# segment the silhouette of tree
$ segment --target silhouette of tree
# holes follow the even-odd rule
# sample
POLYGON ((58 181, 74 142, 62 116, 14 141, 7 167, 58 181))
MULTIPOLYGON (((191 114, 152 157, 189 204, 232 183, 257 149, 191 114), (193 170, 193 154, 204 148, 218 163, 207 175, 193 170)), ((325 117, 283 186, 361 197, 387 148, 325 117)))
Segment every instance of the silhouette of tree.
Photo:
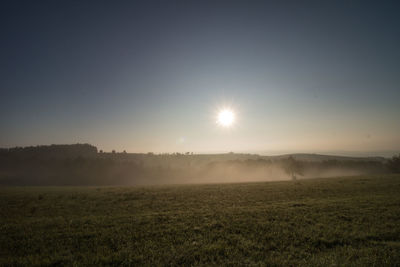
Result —
POLYGON ((286 173, 291 176, 292 180, 296 180, 297 179, 296 175, 303 175, 303 166, 301 162, 296 160, 291 156, 290 156, 284 161, 283 166, 283 168, 286 173))

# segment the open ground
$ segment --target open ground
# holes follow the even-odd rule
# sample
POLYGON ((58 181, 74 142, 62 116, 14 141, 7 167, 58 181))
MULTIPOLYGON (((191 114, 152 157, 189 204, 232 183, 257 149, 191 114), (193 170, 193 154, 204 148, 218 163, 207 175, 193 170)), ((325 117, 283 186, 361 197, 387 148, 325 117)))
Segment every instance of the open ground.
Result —
POLYGON ((135 187, 0 187, 0 265, 217 265, 296 265, 319 266, 336 265, 393 266, 400 265, 400 175, 382 175, 276 182, 223 184, 150 186, 135 187))

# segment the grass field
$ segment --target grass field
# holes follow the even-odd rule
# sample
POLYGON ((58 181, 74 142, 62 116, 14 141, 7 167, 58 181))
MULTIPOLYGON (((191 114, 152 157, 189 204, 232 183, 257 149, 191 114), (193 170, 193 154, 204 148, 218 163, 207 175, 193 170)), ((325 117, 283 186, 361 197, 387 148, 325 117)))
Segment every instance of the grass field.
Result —
POLYGON ((208 265, 293 265, 322 266, 332 265, 400 266, 400 176, 385 176, 367 177, 317 179, 284 182, 136 187, 0 187, 0 265, 208 265))

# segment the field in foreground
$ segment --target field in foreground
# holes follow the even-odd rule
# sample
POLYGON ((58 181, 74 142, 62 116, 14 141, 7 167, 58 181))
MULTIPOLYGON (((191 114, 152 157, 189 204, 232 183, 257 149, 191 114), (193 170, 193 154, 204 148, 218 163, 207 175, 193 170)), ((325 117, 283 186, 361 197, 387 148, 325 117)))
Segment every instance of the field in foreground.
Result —
POLYGON ((297 182, 284 182, 140 187, 0 187, 0 265, 187 265, 336 265, 391 266, 400 265, 400 176, 383 176, 302 180, 297 182))

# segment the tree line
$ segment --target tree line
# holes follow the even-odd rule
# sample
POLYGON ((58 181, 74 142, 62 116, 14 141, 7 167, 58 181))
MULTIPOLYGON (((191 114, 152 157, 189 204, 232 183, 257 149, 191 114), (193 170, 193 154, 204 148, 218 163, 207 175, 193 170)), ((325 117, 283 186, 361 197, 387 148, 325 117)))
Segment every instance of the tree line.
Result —
POLYGON ((167 154, 157 155, 153 154, 113 153, 100 153, 95 146, 87 144, 78 144, 74 145, 57 145, 4 149, 0 149, 0 184, 5 185, 123 185, 212 182, 247 181, 265 181, 277 179, 297 179, 302 178, 368 174, 395 173, 400 173, 400 155, 385 161, 349 160, 301 161, 292 156, 276 158, 265 158, 256 155, 231 153, 215 155, 175 154, 167 154))

